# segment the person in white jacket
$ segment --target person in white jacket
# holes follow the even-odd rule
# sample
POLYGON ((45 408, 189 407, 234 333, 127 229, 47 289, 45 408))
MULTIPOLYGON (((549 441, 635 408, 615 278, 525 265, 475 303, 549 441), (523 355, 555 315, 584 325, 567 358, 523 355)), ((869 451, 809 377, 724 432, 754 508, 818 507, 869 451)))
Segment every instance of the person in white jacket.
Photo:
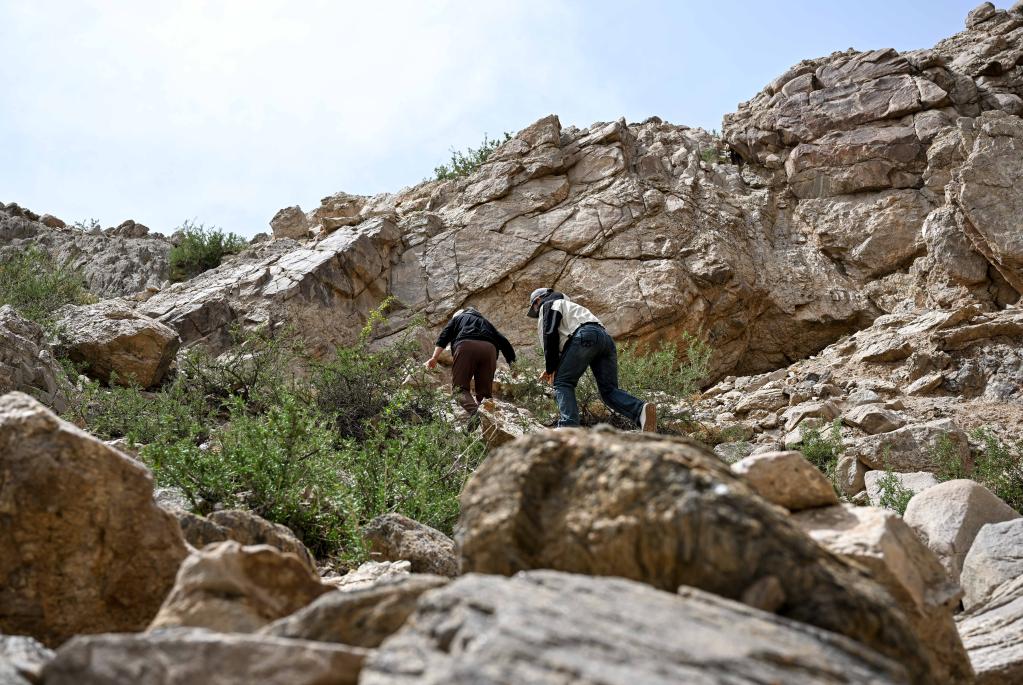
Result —
POLYGON ((550 288, 538 288, 531 293, 528 316, 538 319, 538 332, 545 359, 545 370, 540 379, 553 385, 559 410, 558 427, 579 426, 579 413, 575 390, 579 380, 588 367, 592 371, 603 402, 611 409, 633 421, 642 431, 656 432, 656 406, 650 402, 645 402, 620 389, 618 385, 617 350, 614 342, 598 318, 587 309, 550 288))

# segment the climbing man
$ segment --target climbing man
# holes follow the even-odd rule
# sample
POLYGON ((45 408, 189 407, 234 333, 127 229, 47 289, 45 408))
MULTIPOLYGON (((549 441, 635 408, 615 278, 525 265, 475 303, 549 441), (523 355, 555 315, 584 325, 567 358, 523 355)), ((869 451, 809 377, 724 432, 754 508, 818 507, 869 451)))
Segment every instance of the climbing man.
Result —
POLYGON ((545 370, 540 379, 553 385, 560 415, 557 427, 579 426, 579 413, 575 392, 578 381, 587 368, 591 369, 603 401, 609 408, 633 421, 642 431, 656 432, 656 406, 650 402, 645 402, 618 388, 617 352, 614 341, 604 328, 600 320, 587 309, 550 288, 538 288, 531 293, 528 316, 538 319, 538 331, 545 358, 545 370))
POLYGON ((457 392, 459 404, 472 416, 476 413, 479 402, 492 396, 492 387, 497 365, 498 350, 502 353, 509 365, 514 363, 516 356, 512 345, 475 307, 467 306, 454 314, 437 339, 432 357, 424 363, 429 370, 435 368, 442 351, 450 344, 453 352, 452 387, 457 392), (470 389, 470 380, 475 384, 475 399, 470 389))

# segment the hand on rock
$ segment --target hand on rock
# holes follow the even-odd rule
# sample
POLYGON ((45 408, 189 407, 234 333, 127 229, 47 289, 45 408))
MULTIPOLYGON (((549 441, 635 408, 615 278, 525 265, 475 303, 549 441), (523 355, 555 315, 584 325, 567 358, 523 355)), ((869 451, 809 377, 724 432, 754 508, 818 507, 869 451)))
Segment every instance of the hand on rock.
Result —
POLYGON ((431 358, 425 362, 424 365, 427 369, 431 369, 431 370, 435 368, 437 364, 437 358, 431 358))

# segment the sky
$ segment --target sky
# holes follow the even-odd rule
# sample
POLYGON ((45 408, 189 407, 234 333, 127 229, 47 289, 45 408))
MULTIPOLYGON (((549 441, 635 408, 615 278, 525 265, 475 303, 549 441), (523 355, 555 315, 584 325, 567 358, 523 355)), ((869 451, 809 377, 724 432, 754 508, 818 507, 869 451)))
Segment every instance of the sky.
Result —
POLYGON ((855 3, 830 1, 560 0, 281 1, 0 0, 0 200, 73 221, 95 219, 107 227, 131 218, 167 234, 188 219, 248 236, 268 230, 268 221, 279 208, 297 204, 310 211, 323 197, 338 191, 369 195, 395 191, 425 179, 457 149, 478 145, 485 134, 514 133, 550 112, 559 115, 563 126, 615 120, 641 121, 653 114, 674 123, 719 130, 721 118, 799 60, 847 49, 926 48, 963 28, 965 16, 980 0, 861 0, 855 3))

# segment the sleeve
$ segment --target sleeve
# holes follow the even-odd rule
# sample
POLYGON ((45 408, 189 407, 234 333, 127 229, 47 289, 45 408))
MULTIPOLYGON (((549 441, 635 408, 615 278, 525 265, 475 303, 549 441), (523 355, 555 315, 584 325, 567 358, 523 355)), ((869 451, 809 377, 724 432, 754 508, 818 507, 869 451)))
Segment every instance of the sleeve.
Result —
POLYGON ((460 316, 451 319, 441 332, 436 341, 435 346, 441 348, 447 347, 457 336, 461 329, 461 323, 462 317, 460 316))
POLYGON ((542 309, 543 323, 543 343, 545 362, 545 371, 552 374, 557 370, 560 360, 560 344, 558 331, 562 317, 561 312, 550 305, 554 303, 548 303, 542 309))
POLYGON ((504 356, 506 361, 510 364, 514 363, 516 359, 516 355, 513 347, 509 341, 501 334, 497 331, 498 346, 504 356))

